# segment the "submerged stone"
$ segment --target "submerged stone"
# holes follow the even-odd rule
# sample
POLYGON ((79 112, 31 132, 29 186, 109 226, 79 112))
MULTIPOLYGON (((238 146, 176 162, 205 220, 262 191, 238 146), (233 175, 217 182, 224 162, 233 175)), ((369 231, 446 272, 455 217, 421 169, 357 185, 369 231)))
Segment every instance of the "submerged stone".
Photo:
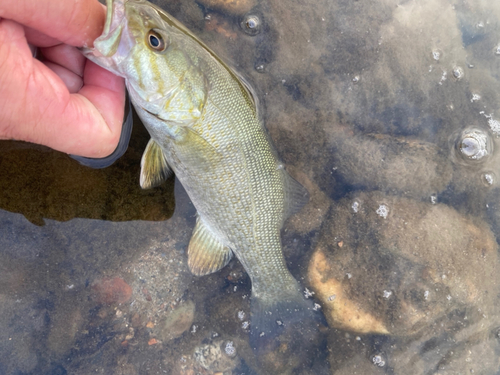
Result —
POLYGON ((425 203, 408 199, 384 195, 378 192, 358 194, 342 200, 333 206, 321 232, 321 237, 309 264, 309 279, 312 287, 321 301, 330 326, 349 331, 407 336, 430 328, 435 321, 453 310, 472 308, 481 309, 485 317, 476 316, 484 325, 495 324, 496 295, 500 290, 500 279, 498 265, 498 246, 494 236, 486 223, 463 216, 453 209, 443 204, 425 203), (375 212, 382 202, 390 208, 390 215, 386 218, 381 217, 375 212), (352 210, 352 202, 358 202, 359 207, 357 211, 352 210))

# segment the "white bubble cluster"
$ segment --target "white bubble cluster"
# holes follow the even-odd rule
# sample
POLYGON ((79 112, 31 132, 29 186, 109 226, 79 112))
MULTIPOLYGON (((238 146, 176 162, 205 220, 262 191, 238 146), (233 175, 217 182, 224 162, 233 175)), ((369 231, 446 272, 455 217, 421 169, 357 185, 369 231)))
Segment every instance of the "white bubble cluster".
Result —
POLYGON ((308 288, 305 288, 304 293, 304 295, 306 299, 312 297, 315 293, 310 291, 308 288))
POLYGON ((388 207, 385 205, 383 204, 382 203, 376 211, 377 214, 383 218, 386 219, 388 215, 389 211, 388 207))
POLYGON ((441 52, 438 50, 433 50, 432 52, 432 56, 435 61, 439 61, 439 60, 441 56, 441 52))
POLYGON ((225 353, 229 356, 232 357, 236 355, 236 350, 234 346, 233 345, 233 341, 227 341, 224 349, 225 353))
POLYGON ((242 321, 244 320, 245 316, 245 315, 244 311, 240 310, 237 315, 239 320, 242 321))
POLYGON ((359 206, 360 206, 358 202, 356 201, 354 201, 352 205, 352 208, 355 213, 357 213, 359 210, 359 206))
POLYGON ((495 179, 496 181, 495 174, 492 172, 486 172, 481 175, 481 179, 485 186, 488 187, 489 187, 495 184, 495 179))
POLYGON ((471 98, 471 102, 479 101, 481 98, 481 96, 479 94, 475 93, 473 93, 471 98))
POLYGON ((464 72, 463 68, 457 66, 453 68, 452 73, 454 78, 458 80, 459 80, 464 77, 464 72))
POLYGON ((484 176, 485 181, 490 185, 492 185, 494 181, 494 179, 492 175, 488 173, 485 173, 484 176))
POLYGON ((500 121, 497 120, 492 118, 489 118, 488 123, 492 132, 496 134, 497 136, 500 135, 500 121))
POLYGON ((373 363, 378 366, 381 367, 385 366, 385 362, 382 357, 381 355, 375 355, 372 359, 373 363))
POLYGON ((383 293, 383 297, 387 299, 392 295, 392 291, 384 290, 383 293))

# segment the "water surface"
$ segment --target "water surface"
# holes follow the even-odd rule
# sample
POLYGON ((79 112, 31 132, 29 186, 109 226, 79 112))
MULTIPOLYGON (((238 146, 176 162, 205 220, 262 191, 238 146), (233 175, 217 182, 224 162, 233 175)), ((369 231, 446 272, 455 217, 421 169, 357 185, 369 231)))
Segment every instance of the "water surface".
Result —
POLYGON ((275 351, 256 358, 248 343, 250 280, 236 259, 216 274, 199 278, 189 274, 186 252, 196 213, 181 186, 172 179, 162 188, 141 192, 138 182, 141 155, 148 137, 137 123, 129 151, 113 166, 103 170, 87 169, 65 155, 41 147, 15 142, 0 142, 0 374, 8 374, 316 374, 500 374, 500 336, 498 239, 500 234, 499 156, 500 114, 500 3, 480 0, 275 1, 241 0, 233 1, 201 0, 194 2, 157 1, 251 82, 260 99, 260 109, 270 134, 289 172, 309 190, 312 201, 285 224, 282 235, 287 264, 327 319, 313 343, 286 341, 275 351))

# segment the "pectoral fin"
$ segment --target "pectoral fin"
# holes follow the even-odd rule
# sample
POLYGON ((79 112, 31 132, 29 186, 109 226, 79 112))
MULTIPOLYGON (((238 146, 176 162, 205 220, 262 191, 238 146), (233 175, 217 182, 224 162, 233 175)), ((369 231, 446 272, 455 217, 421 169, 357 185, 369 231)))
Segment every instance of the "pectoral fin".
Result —
POLYGON ((196 225, 194 229, 192 237, 188 246, 188 265, 191 271, 194 275, 201 276, 215 272, 227 265, 232 257, 232 252, 230 248, 221 243, 205 225, 199 217, 198 217, 196 225))
POLYGON ((141 161, 140 186, 144 189, 152 188, 161 185, 172 173, 165 156, 159 145, 152 139, 150 139, 143 154, 141 161))
POLYGON ((215 147, 199 134, 189 127, 186 126, 182 128, 183 135, 174 141, 174 142, 178 151, 179 151, 178 156, 187 168, 200 168, 205 171, 212 169, 222 160, 222 157, 215 147))

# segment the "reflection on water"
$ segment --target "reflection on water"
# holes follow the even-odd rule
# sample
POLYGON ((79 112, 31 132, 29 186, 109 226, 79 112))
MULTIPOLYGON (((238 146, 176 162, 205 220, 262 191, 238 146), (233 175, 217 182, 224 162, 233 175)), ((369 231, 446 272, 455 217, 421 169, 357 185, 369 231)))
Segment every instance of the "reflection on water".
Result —
POLYGON ((267 127, 288 169, 311 193, 311 202, 287 222, 282 235, 288 265, 324 313, 328 325, 308 352, 292 338, 258 360, 248 343, 250 281, 237 260, 214 275, 196 278, 189 273, 185 251, 194 225, 194 210, 181 187, 176 186, 176 210, 173 216, 172 184, 152 191, 139 191, 138 182, 140 156, 147 140, 135 130, 132 145, 125 158, 107 170, 87 170, 64 155, 19 143, 2 142, 0 153, 1 188, 0 199, 0 374, 270 374, 496 374, 500 372, 500 337, 498 240, 500 233, 499 169, 500 101, 500 3, 483 0, 333 1, 296 2, 243 0, 234 1, 202 0, 195 2, 157 1, 250 79, 259 95, 267 127))

